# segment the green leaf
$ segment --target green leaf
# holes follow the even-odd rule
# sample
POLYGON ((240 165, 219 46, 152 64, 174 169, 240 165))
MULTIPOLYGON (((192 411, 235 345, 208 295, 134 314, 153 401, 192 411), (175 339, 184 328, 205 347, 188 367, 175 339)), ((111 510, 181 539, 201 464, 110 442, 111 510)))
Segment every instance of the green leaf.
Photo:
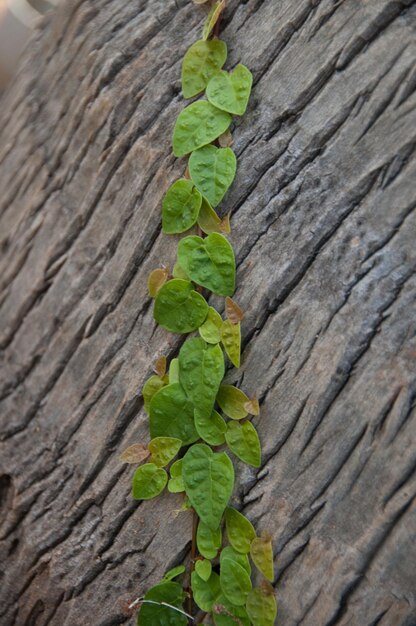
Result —
POLYGON ((148 448, 152 455, 150 460, 159 467, 164 467, 169 464, 179 451, 182 445, 182 441, 179 439, 171 437, 156 437, 150 441, 148 448))
POLYGON ((273 552, 271 539, 268 534, 263 537, 256 537, 252 542, 250 548, 250 555, 257 569, 264 575, 266 579, 272 582, 274 578, 274 573, 273 552))
POLYGON ((174 266, 172 271, 172 275, 174 278, 178 278, 180 279, 189 281, 189 277, 184 271, 181 267, 177 261, 174 266))
POLYGON ((220 564, 222 566, 223 560, 228 559, 235 561, 246 571, 249 576, 251 575, 251 568, 248 556, 237 551, 231 546, 226 546, 222 551, 220 557, 220 564))
POLYGON ((156 393, 158 391, 167 384, 158 376, 152 375, 145 383, 142 390, 142 394, 144 399, 144 409, 148 415, 150 411, 150 403, 153 397, 156 393))
POLYGON ((253 625, 254 626, 274 626, 277 613, 276 601, 273 592, 273 587, 269 590, 258 588, 253 588, 248 595, 246 606, 247 613, 253 625))
POLYGON ((220 0, 215 2, 210 11, 205 21, 203 29, 202 36, 203 40, 207 40, 211 33, 221 13, 225 6, 225 0, 220 0))
POLYGON ((162 492, 166 485, 168 477, 164 469, 158 467, 153 463, 148 463, 137 468, 133 476, 132 485, 132 495, 134 499, 141 500, 147 500, 156 497, 162 492))
POLYGON ((182 65, 182 90, 184 98, 190 98, 204 91, 209 81, 222 67, 226 61, 227 53, 227 47, 224 41, 218 39, 214 39, 209 41, 200 40, 195 42, 188 50, 184 57, 182 65))
POLYGON ((244 406, 250 399, 239 389, 230 385, 221 385, 216 399, 220 407, 225 414, 232 419, 237 420, 244 418, 249 414, 244 406))
POLYGON ((170 493, 180 493, 185 491, 185 487, 183 481, 182 474, 182 470, 183 460, 179 459, 172 464, 170 468, 170 477, 167 488, 170 493))
POLYGON ((173 133, 173 152, 176 157, 181 157, 199 148, 212 142, 228 128, 231 122, 231 116, 226 112, 222 111, 205 100, 199 100, 189 105, 181 111, 176 122, 173 133))
POLYGON ((197 530, 197 547, 200 554, 208 559, 214 559, 216 556, 221 546, 222 540, 222 534, 220 526, 214 530, 213 530, 204 523, 200 521, 197 530))
POLYGON ((173 279, 164 284, 159 291, 156 298, 154 308, 154 319, 164 328, 172 332, 185 334, 196 330, 205 320, 208 310, 208 305, 204 298, 192 288, 192 284, 188 281, 177 279, 173 279))
POLYGON ((226 558, 221 560, 220 577, 220 582, 222 591, 225 596, 233 605, 240 606, 245 605, 247 597, 252 587, 250 576, 244 568, 236 561, 231 559, 226 558))
POLYGON ((181 233, 189 229, 196 223, 202 201, 201 194, 192 181, 187 179, 179 179, 171 185, 163 199, 162 206, 162 224, 163 232, 170 234, 181 233))
POLYGON ((261 463, 261 447, 257 432, 253 425, 248 420, 242 423, 236 422, 229 422, 227 425, 227 432, 225 433, 225 437, 227 444, 232 452, 240 459, 244 462, 255 467, 260 467, 261 463))
POLYGON ((240 367, 241 337, 240 322, 234 324, 228 319, 223 322, 221 328, 221 340, 225 350, 231 362, 236 368, 240 367))
POLYGON ((137 620, 138 626, 187 626, 189 620, 184 615, 172 608, 161 604, 162 602, 181 609, 184 599, 184 593, 181 585, 175 582, 169 581, 164 581, 149 590, 144 597, 144 601, 149 601, 152 603, 143 602, 140 609, 137 620))
POLYGON ((204 524, 214 530, 218 528, 225 508, 231 496, 234 484, 234 469, 230 459, 226 453, 214 453, 206 444, 197 444, 188 449, 183 458, 183 477, 187 495, 193 507, 204 524))
POLYGON ((194 425, 194 408, 192 403, 187 397, 182 387, 179 383, 173 383, 164 387, 155 394, 150 404, 150 429, 151 437, 173 437, 182 441, 184 445, 189 445, 198 439, 198 434, 194 425))
POLYGON ((219 204, 232 183, 236 173, 236 158, 234 153, 231 148, 218 148, 213 145, 207 145, 191 153, 189 160, 189 170, 192 180, 200 192, 208 201, 213 208, 219 204))
POLYGON ((199 327, 198 331, 201 336, 207 343, 211 344, 215 344, 219 343, 221 339, 221 335, 220 331, 222 324, 222 319, 220 315, 213 307, 209 307, 207 316, 203 324, 199 327))
POLYGON ((179 361, 177 358, 173 358, 170 363, 169 370, 169 382, 170 384, 179 382, 179 361))
POLYGON ((216 604, 213 608, 213 615, 215 626, 250 626, 250 622, 245 608, 242 606, 237 607, 233 605, 223 596, 218 596, 216 604))
POLYGON ((218 597, 221 593, 220 581, 218 575, 213 571, 207 581, 203 580, 196 571, 192 572, 191 581, 194 600, 200 609, 206 612, 210 612, 218 597))
POLYGON ((227 426, 220 414, 215 411, 210 415, 203 411, 200 411, 196 406, 194 415, 195 419, 195 427, 200 437, 209 444, 215 446, 222 445, 225 441, 225 433, 227 430, 227 426))
POLYGON ((171 569, 166 572, 163 578, 164 581, 169 581, 178 576, 182 574, 186 571, 186 569, 184 565, 180 565, 171 569))
POLYGON ((214 210, 206 199, 203 196, 200 211, 198 217, 198 224, 202 231, 206 234, 210 234, 214 232, 220 233, 224 233, 231 232, 224 220, 221 219, 214 210))
POLYGON ((208 345, 201 337, 194 337, 186 341, 181 348, 179 355, 180 379, 183 387, 188 397, 198 409, 208 415, 211 415, 220 384, 224 376, 224 358, 223 353, 219 345, 208 345))
POLYGON ((195 570, 200 578, 205 581, 207 582, 209 579, 211 575, 212 570, 212 566, 210 560, 204 559, 202 560, 197 560, 195 564, 195 570))
MULTIPOLYGON (((178 259, 180 264, 193 281, 209 289, 214 293, 223 296, 232 295, 235 288, 235 259, 233 250, 229 242, 222 234, 212 233, 204 239, 197 236, 189 236, 182 239, 178 246, 178 259)), ((159 293, 166 289, 164 285, 159 293)))
POLYGON ((249 553, 250 549, 250 545, 252 541, 256 536, 254 528, 249 520, 242 514, 235 509, 228 506, 225 512, 225 519, 227 535, 229 541, 232 547, 239 552, 245 554, 249 553))
POLYGON ((252 84, 252 75, 248 68, 241 64, 236 66, 233 72, 229 73, 222 71, 215 74, 211 79, 207 87, 206 94, 209 101, 215 106, 232 114, 241 116, 245 113, 250 95, 252 84))

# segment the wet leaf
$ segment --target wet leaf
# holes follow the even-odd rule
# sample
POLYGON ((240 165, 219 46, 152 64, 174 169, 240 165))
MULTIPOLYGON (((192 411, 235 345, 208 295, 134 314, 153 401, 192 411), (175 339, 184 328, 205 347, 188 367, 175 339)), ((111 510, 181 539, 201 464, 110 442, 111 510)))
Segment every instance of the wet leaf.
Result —
POLYGON ((194 408, 192 403, 187 397, 182 387, 179 383, 173 383, 164 387, 157 392, 152 399, 150 405, 150 432, 152 438, 159 437, 173 437, 182 440, 183 445, 188 445, 196 441, 199 437, 194 425, 194 408))
POLYGON ((162 204, 162 224, 163 232, 170 234, 181 233, 189 229, 196 223, 202 200, 201 194, 192 181, 184 179, 180 179, 173 183, 164 196, 162 204))
POLYGON ((184 57, 182 65, 182 92, 184 98, 190 98, 204 91, 209 81, 222 67, 226 61, 227 53, 227 47, 224 41, 218 39, 214 39, 209 41, 200 40, 195 42, 188 50, 184 57))
POLYGON ((232 183, 236 173, 236 158, 234 153, 231 148, 218 148, 213 145, 207 145, 191 153, 189 160, 189 169, 192 180, 200 192, 208 201, 213 208, 219 204, 232 183))
POLYGON ((220 579, 221 589, 225 597, 235 606, 241 606, 245 605, 248 594, 252 587, 250 576, 247 572, 237 561, 230 558, 225 558, 221 560, 220 575, 220 579))
POLYGON ((246 606, 247 613, 253 625, 254 626, 274 626, 277 613, 276 601, 272 590, 269 592, 262 588, 253 588, 248 595, 246 606))
POLYGON ((173 277, 175 278, 189 281, 189 277, 181 267, 178 262, 176 262, 173 268, 172 273, 173 277))
POLYGON ((227 535, 229 541, 232 547, 239 552, 245 554, 249 553, 252 540, 256 537, 256 534, 254 528, 249 520, 242 514, 235 509, 228 506, 225 512, 225 519, 227 535))
POLYGON ((197 444, 188 449, 183 458, 183 478, 187 494, 192 505, 202 521, 214 531, 218 528, 225 508, 231 496, 234 484, 234 469, 230 459, 226 453, 215 453, 206 444, 197 444))
POLYGON ((159 467, 164 467, 170 463, 179 451, 182 445, 182 441, 179 439, 171 437, 156 437, 151 440, 148 446, 148 448, 151 453, 151 462, 152 462, 159 467))
POLYGON ((189 236, 184 238, 179 242, 178 251, 178 259, 181 265, 193 281, 200 285, 209 289, 215 294, 224 296, 233 294, 235 287, 235 261, 233 249, 228 241, 224 236, 217 233, 212 233, 204 239, 197 236, 189 236))
POLYGON ((142 394, 144 399, 144 409, 148 415, 150 411, 150 403, 153 397, 160 389, 166 385, 165 381, 160 378, 159 376, 153 375, 146 381, 144 385, 142 390, 142 394))
POLYGON ((215 2, 210 11, 205 21, 202 34, 202 39, 207 40, 215 26, 219 18, 219 17, 225 6, 225 0, 222 0, 215 2))
POLYGON ((210 561, 206 559, 202 559, 204 560, 197 560, 195 564, 195 570, 200 578, 206 582, 208 581, 211 575, 212 570, 212 566, 210 561))
POLYGON ((250 626, 250 622, 245 609, 243 606, 236 607, 230 603, 224 596, 219 596, 212 610, 215 626, 250 626))
POLYGON ((213 141, 228 128, 231 122, 231 116, 227 113, 222 111, 205 100, 199 100, 189 105, 181 111, 176 122, 173 133, 173 152, 176 157, 181 157, 213 141))
POLYGON ((249 401, 244 404, 244 408, 246 409, 249 414, 253 415, 258 416, 260 412, 259 402, 257 398, 254 397, 249 399, 249 401))
POLYGON ((203 324, 199 327, 198 331, 201 336, 207 343, 212 344, 218 344, 221 340, 221 333, 222 319, 220 315, 213 307, 209 307, 207 316, 203 324))
POLYGON ((238 64, 232 73, 220 71, 213 76, 207 86, 206 93, 208 100, 215 106, 234 115, 242 115, 245 113, 250 95, 252 84, 252 74, 244 65, 238 64))
POLYGON ((219 413, 213 411, 211 415, 207 415, 205 412, 201 411, 196 406, 195 411, 195 426, 198 433, 201 438, 202 439, 209 444, 215 446, 222 445, 225 441, 225 433, 227 429, 227 426, 224 420, 219 413))
POLYGON ((205 234, 210 234, 214 232, 223 232, 222 227, 222 220, 217 214, 206 199, 203 197, 200 212, 198 218, 198 225, 205 234))
POLYGON ((221 567, 224 559, 230 559, 235 561, 246 571, 249 576, 251 575, 251 567, 249 561, 248 556, 237 551, 231 546, 226 546, 222 551, 220 557, 220 563, 221 567))
POLYGON ((171 569, 166 572, 163 578, 164 581, 169 581, 184 573, 186 570, 184 565, 180 565, 171 569))
POLYGON ((170 477, 168 484, 168 491, 172 493, 180 493, 185 491, 185 489, 182 477, 182 468, 183 462, 181 458, 172 464, 170 468, 170 477))
POLYGON ((149 274, 147 286, 150 297, 156 298, 157 294, 160 289, 167 281, 169 276, 169 272, 168 268, 157 268, 149 274))
POLYGON ((169 368, 169 382, 170 384, 179 382, 179 359, 175 358, 171 360, 169 368))
POLYGON ((152 603, 143 602, 140 608, 137 622, 139 626, 186 626, 188 623, 186 616, 175 610, 162 604, 162 602, 181 609, 185 596, 181 585, 175 582, 169 581, 163 581, 148 591, 143 599, 152 603))
POLYGON ((232 363, 236 368, 240 367, 241 336, 240 323, 234 324, 228 319, 223 321, 221 329, 221 340, 227 355, 232 363))
POLYGON ((197 530, 197 547, 200 554, 208 559, 214 559, 216 556, 221 546, 222 540, 222 534, 220 526, 214 530, 213 530, 202 522, 199 522, 197 530))
POLYGON ((242 321, 244 317, 244 313, 240 306, 230 297, 226 297, 225 302, 225 307, 226 315, 232 324, 237 324, 242 321))
POLYGON ((273 550, 270 536, 267 534, 264 536, 254 538, 250 547, 250 555, 257 569, 264 575, 266 579, 272 582, 274 578, 273 550))
POLYGON ((227 444, 232 452, 241 460, 246 463, 255 467, 260 467, 261 463, 261 452, 260 443, 257 432, 253 425, 248 420, 242 423, 234 422, 229 422, 227 425, 227 431, 225 434, 227 444))
POLYGON ((218 575, 214 572, 212 572, 207 582, 201 578, 195 570, 192 574, 191 579, 193 595, 195 601, 197 605, 202 611, 209 612, 211 611, 213 605, 221 593, 220 583, 218 575))
POLYGON ((166 485, 168 477, 165 470, 156 466, 154 463, 148 463, 137 468, 133 476, 132 485, 132 495, 135 500, 147 500, 158 496, 164 489, 166 485))
POLYGON ((249 399, 243 391, 233 386, 223 384, 225 385, 221 385, 217 397, 217 401, 220 407, 225 414, 232 419, 237 420, 245 418, 248 413, 244 407, 245 403, 249 401, 249 399))
POLYGON ((192 284, 188 281, 177 279, 172 279, 163 286, 159 291, 155 301, 154 310, 154 319, 164 328, 172 332, 185 334, 196 330, 205 320, 208 310, 208 305, 204 298, 192 288, 192 284))
POLYGON ((208 345, 201 337, 195 337, 187 340, 183 345, 179 353, 180 380, 184 390, 188 397, 199 410, 207 415, 211 415, 220 384, 224 376, 224 358, 223 353, 219 345, 208 345))
POLYGON ((233 138, 231 133, 229 129, 219 136, 218 141, 220 147, 231 147, 233 144, 233 138))
POLYGON ((120 460, 126 463, 132 464, 136 464, 141 463, 148 458, 150 454, 147 447, 143 444, 137 443, 133 444, 124 450, 120 457, 120 460))
POLYGON ((157 375, 161 378, 162 378, 166 375, 167 360, 166 356, 163 355, 157 359, 154 366, 154 370, 157 375))

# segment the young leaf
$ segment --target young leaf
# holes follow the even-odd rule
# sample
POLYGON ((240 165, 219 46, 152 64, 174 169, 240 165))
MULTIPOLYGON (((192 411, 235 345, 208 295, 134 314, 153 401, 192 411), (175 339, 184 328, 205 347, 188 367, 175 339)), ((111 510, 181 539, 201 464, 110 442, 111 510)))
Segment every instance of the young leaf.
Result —
POLYGON ((146 500, 156 497, 162 492, 166 485, 168 477, 165 470, 156 466, 154 463, 148 463, 137 468, 133 476, 132 483, 132 495, 134 499, 141 500, 139 499, 146 500))
POLYGON ((172 273, 173 278, 175 278, 190 281, 189 277, 184 271, 181 267, 178 262, 176 262, 173 268, 172 273))
POLYGON ((261 588, 253 588, 248 595, 246 606, 247 613, 253 625, 254 626, 274 626, 277 613, 276 601, 274 596, 273 589, 268 590, 261 588))
POLYGON ((233 605, 223 596, 219 596, 216 603, 213 607, 212 612, 215 626, 252 626, 244 606, 239 606, 237 607, 233 605))
POLYGON ((200 554, 208 559, 214 559, 216 556, 221 546, 222 540, 222 534, 220 526, 214 530, 213 530, 201 521, 199 522, 197 530, 197 547, 200 554))
POLYGON ((150 404, 150 429, 151 437, 173 437, 182 441, 184 445, 189 445, 198 439, 198 435, 194 425, 194 408, 192 403, 187 397, 182 387, 179 383, 174 383, 166 386, 159 390, 154 396, 150 404))
POLYGON ((244 462, 255 467, 260 467, 261 463, 261 452, 260 443, 257 432, 253 425, 248 421, 241 423, 235 421, 227 423, 227 431, 225 434, 226 441, 231 451, 244 462))
POLYGON ((181 233, 189 229, 196 223, 202 201, 202 195, 191 180, 179 179, 171 185, 163 199, 162 206, 162 226, 163 232, 170 234, 181 233))
POLYGON ((244 554, 249 553, 252 540, 256 537, 256 534, 254 528, 249 520, 242 514, 235 509, 228 506, 225 512, 225 519, 227 535, 229 541, 232 547, 237 551, 244 554))
POLYGON ((269 535, 267 534, 264 536, 254 538, 250 547, 250 555, 257 569, 264 575, 266 579, 272 582, 274 578, 274 574, 273 553, 271 540, 269 535))
POLYGON ((171 360, 169 368, 169 382, 170 384, 179 382, 179 359, 175 358, 171 360))
POLYGON ((191 582, 194 600, 198 606, 202 611, 208 612, 212 611, 212 607, 221 593, 220 581, 218 575, 214 572, 212 572, 208 580, 206 581, 201 578, 195 570, 191 577, 191 582))
POLYGON ((225 305, 226 315, 232 324, 237 324, 244 319, 244 314, 240 306, 230 297, 226 297, 225 301, 225 305))
POLYGON ((195 426, 198 433, 201 438, 202 439, 209 444, 215 446, 222 445, 225 441, 225 433, 227 429, 227 426, 221 415, 214 411, 209 415, 195 407, 195 426))
POLYGON ((159 467, 164 467, 169 464, 179 451, 182 445, 182 441, 179 439, 171 437, 156 437, 150 441, 148 448, 151 453, 151 462, 152 462, 159 467))
POLYGON ((165 284, 168 279, 169 275, 169 270, 166 268, 157 268, 150 273, 148 279, 147 285, 149 294, 151 298, 156 298, 157 294, 161 287, 165 284))
POLYGON ((171 606, 181 609, 185 596, 181 585, 175 582, 169 581, 163 581, 148 591, 144 597, 145 602, 142 603, 137 620, 138 626, 187 626, 188 620, 184 614, 172 608, 171 606))
POLYGON ((189 236, 184 238, 179 242, 178 249, 178 259, 180 264, 193 281, 200 285, 209 289, 215 294, 225 296, 233 294, 235 287, 235 261, 233 249, 228 241, 224 236, 217 233, 212 233, 204 239, 197 236, 189 236))
POLYGON ((241 606, 245 605, 247 597, 252 587, 250 576, 244 568, 236 561, 231 559, 226 558, 222 559, 220 571, 220 579, 221 589, 225 597, 235 606, 241 606))
POLYGON ((238 64, 231 74, 221 70, 213 76, 207 86, 206 93, 208 100, 215 106, 232 114, 241 116, 245 113, 250 95, 252 84, 252 74, 244 65, 238 64))
POLYGON ((208 201, 212 207, 216 207, 221 201, 234 179, 236 172, 236 158, 234 153, 231 148, 218 148, 214 145, 210 144, 192 152, 189 161, 189 169, 192 180, 200 192, 208 201))
POLYGON ((233 138, 231 133, 229 129, 223 133, 218 139, 218 144, 219 142, 220 147, 231 147, 233 144, 233 138))
POLYGON ((190 98, 204 91, 210 79, 221 69, 225 62, 227 55, 227 48, 226 43, 218 39, 214 39, 209 41, 200 40, 196 42, 189 48, 184 57, 182 65, 182 92, 184 98, 190 98))
POLYGON ((183 483, 182 474, 182 466, 183 462, 181 458, 172 464, 170 468, 170 478, 168 482, 168 491, 172 493, 180 493, 186 491, 183 483))
POLYGON ((133 464, 137 464, 141 463, 148 458, 150 454, 147 448, 144 444, 137 443, 133 444, 126 449, 124 451, 120 456, 120 460, 126 463, 133 464))
POLYGON ((223 221, 217 214, 206 199, 203 197, 201 206, 200 211, 198 217, 198 225, 205 234, 210 234, 214 232, 220 233, 225 232, 223 224, 223 221))
POLYGON ((211 575, 212 570, 212 566, 210 561, 206 559, 202 559, 204 560, 197 560, 195 564, 195 570, 199 577, 206 582, 208 581, 211 575))
POLYGON ((205 21, 203 29, 202 36, 203 40, 207 40, 215 26, 219 18, 219 17, 225 6, 225 0, 221 0, 216 2, 215 2, 210 11, 205 21))
POLYGON ((163 355, 157 359, 154 366, 154 370, 157 375, 161 378, 162 378, 166 375, 167 360, 166 356, 163 355))
POLYGON ((251 569, 248 557, 247 555, 238 552, 231 546, 226 546, 222 551, 220 557, 220 565, 222 566, 224 559, 230 559, 237 562, 247 573, 250 577, 251 573, 251 569))
POLYGON ((207 343, 212 344, 218 344, 221 340, 221 335, 220 331, 222 324, 222 319, 218 312, 212 307, 209 307, 207 316, 203 324, 199 327, 198 331, 201 336, 207 343))
POLYGON ((142 390, 142 394, 144 399, 144 409, 148 415, 150 411, 150 403, 153 397, 161 388, 165 386, 165 381, 158 376, 153 375, 146 381, 144 385, 142 390))
POLYGON ((231 116, 227 113, 222 111, 205 100, 199 100, 189 105, 181 111, 176 122, 173 133, 173 152, 176 157, 181 157, 199 148, 212 142, 228 128, 231 122, 231 116))
POLYGON ((236 368, 240 367, 241 336, 240 323, 234 324, 228 319, 223 322, 221 328, 221 340, 227 355, 232 363, 236 368))
POLYGON ((214 453, 206 444, 197 444, 188 449, 183 458, 183 477, 187 495, 193 507, 203 522, 213 530, 218 528, 225 508, 231 496, 234 484, 234 469, 230 459, 226 453, 214 453))
POLYGON ((180 565, 171 569, 166 572, 163 578, 164 581, 169 581, 184 573, 186 569, 184 565, 180 565))
POLYGON ((192 284, 188 281, 177 279, 172 279, 163 286, 159 291, 156 298, 154 308, 154 319, 164 328, 172 332, 185 334, 196 330, 205 320, 208 310, 208 305, 204 298, 192 288, 192 284))
POLYGON ((225 384, 221 385, 216 399, 220 407, 225 414, 232 419, 237 420, 245 418, 248 413, 244 407, 245 403, 249 401, 249 398, 239 389, 233 386, 225 384))

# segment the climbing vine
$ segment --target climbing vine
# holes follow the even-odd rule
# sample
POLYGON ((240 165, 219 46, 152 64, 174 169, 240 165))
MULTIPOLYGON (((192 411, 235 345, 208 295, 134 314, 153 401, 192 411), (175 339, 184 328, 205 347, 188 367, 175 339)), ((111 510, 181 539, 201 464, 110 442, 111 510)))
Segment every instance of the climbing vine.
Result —
MULTIPOLYGON (((234 251, 226 236, 230 231, 229 217, 220 218, 215 210, 234 180, 237 165, 230 130, 233 117, 245 114, 252 86, 252 73, 241 63, 230 72, 222 70, 227 57, 227 44, 218 38, 219 22, 226 0, 213 3, 203 28, 202 37, 187 50, 182 65, 182 94, 186 99, 205 94, 206 98, 197 99, 182 110, 174 127, 172 144, 175 157, 190 156, 185 176, 172 184, 165 194, 162 205, 162 229, 165 234, 179 234, 196 227, 197 233, 186 236, 179 242, 176 261, 171 275, 166 267, 155 269, 148 278, 148 291, 154 302, 154 320, 169 332, 184 334, 198 332, 183 343, 178 356, 168 363, 164 356, 155 363, 155 374, 146 381, 143 389, 144 407, 149 416, 151 442, 131 445, 122 455, 122 461, 140 464, 133 475, 132 497, 141 501, 153 498, 165 491, 184 494, 183 510, 193 510, 192 552, 189 572, 181 565, 166 573, 163 580, 133 604, 139 606, 138 626, 184 626, 189 623, 213 623, 217 626, 273 626, 276 615, 273 581, 273 553, 270 535, 258 536, 250 521, 229 504, 234 485, 234 466, 227 450, 254 469, 261 466, 261 451, 259 437, 248 416, 259 415, 259 402, 232 385, 223 384, 227 358, 237 369, 240 364, 242 310, 233 299, 236 272, 234 251), (209 292, 224 297, 224 318, 208 303, 209 292), (257 570, 255 587, 252 582, 252 565, 257 570), (176 579, 185 578, 185 588, 176 579), (194 605, 201 610, 195 618, 194 605)), ((205 0, 193 0, 198 5, 205 0)))

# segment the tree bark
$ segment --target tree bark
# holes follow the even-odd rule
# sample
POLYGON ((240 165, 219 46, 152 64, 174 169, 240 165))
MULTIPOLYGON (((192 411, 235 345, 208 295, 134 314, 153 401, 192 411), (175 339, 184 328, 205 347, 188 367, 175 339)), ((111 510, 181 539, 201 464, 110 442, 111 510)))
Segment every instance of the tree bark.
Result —
MULTIPOLYGON (((254 91, 247 114, 234 124, 234 147, 238 157, 238 176, 222 207, 233 214, 231 239, 238 262, 236 301, 245 309, 243 368, 230 371, 227 379, 261 400, 261 416, 254 419, 263 445, 263 467, 257 472, 239 463, 234 502, 260 529, 269 529, 274 539, 279 624, 283 626, 410 626, 416 623, 415 583, 415 457, 416 135, 416 2, 411 0, 229 0, 221 31, 229 49, 228 69, 241 61, 254 72, 254 91)), ((127 606, 172 567, 190 556, 192 515, 179 511, 181 496, 168 495, 140 504, 130 498, 131 467, 119 462, 119 454, 131 443, 149 440, 140 391, 158 355, 175 356, 181 340, 155 325, 145 283, 149 272, 163 263, 173 266, 177 240, 161 233, 161 199, 169 184, 183 173, 186 161, 173 158, 170 142, 174 120, 185 105, 180 93, 180 65, 186 49, 198 38, 207 9, 185 0, 72 0, 44 19, 28 46, 19 73, 1 104, 0 174, 2 409, 0 623, 9 626, 106 626, 135 623, 127 606)))

